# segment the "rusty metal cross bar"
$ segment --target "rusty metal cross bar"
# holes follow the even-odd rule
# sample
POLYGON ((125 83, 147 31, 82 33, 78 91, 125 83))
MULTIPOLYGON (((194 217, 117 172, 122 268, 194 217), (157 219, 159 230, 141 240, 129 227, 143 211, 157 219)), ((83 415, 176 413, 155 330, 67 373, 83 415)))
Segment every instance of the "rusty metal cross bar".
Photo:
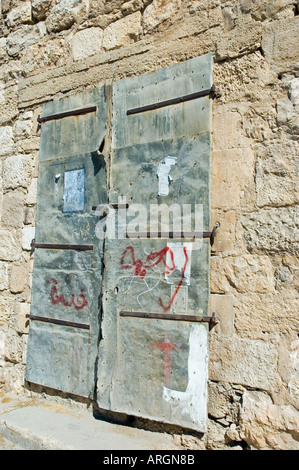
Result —
POLYGON ((33 239, 31 243, 31 247, 34 252, 35 248, 48 249, 54 249, 69 250, 82 251, 86 251, 93 250, 93 245, 65 244, 44 243, 36 243, 34 239, 33 239))
POLYGON ((59 319, 33 315, 29 314, 25 315, 29 320, 33 320, 42 322, 55 324, 60 325, 67 326, 75 328, 79 328, 88 330, 90 329, 90 325, 81 323, 68 321, 59 319))
POLYGON ((197 322, 204 322, 209 323, 210 327, 211 328, 216 325, 219 321, 216 316, 214 312, 212 316, 187 315, 185 314, 178 315, 180 314, 176 314, 156 313, 152 312, 130 311, 120 311, 119 315, 123 317, 133 317, 153 319, 170 320, 178 321, 197 322))
POLYGON ((94 112, 97 110, 97 106, 93 106, 89 107, 79 109, 63 112, 43 117, 38 116, 37 120, 39 123, 43 123, 52 120, 60 119, 65 117, 82 115, 94 112))
POLYGON ((153 110, 172 105, 177 104, 188 101, 194 100, 205 96, 209 96, 213 99, 216 95, 216 90, 214 84, 210 89, 204 90, 179 97, 163 101, 158 102, 140 107, 138 107, 127 110, 127 115, 131 115, 141 113, 147 111, 153 110))

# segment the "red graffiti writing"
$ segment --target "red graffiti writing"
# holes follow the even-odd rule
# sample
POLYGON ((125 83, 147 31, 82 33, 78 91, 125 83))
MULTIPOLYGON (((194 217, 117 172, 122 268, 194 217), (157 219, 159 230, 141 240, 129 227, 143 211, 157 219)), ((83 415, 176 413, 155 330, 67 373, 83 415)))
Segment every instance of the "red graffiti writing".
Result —
POLYGON ((159 298, 159 305, 163 308, 164 312, 168 311, 171 307, 176 296, 183 282, 185 275, 185 273, 189 257, 188 256, 186 247, 183 247, 183 251, 185 256, 185 262, 182 271, 182 275, 179 283, 176 288, 174 293, 171 298, 169 304, 165 307, 162 302, 161 298, 159 298))
MULTIPOLYGON (((165 266, 165 273, 169 274, 174 271, 176 267, 174 261, 174 256, 173 252, 169 247, 165 247, 165 248, 158 252, 153 252, 148 255, 144 263, 139 259, 136 260, 135 255, 134 249, 132 246, 128 246, 124 251, 121 258, 120 263, 122 269, 135 269, 135 275, 139 276, 143 279, 145 278, 148 269, 152 268, 162 262, 165 266), (166 260, 166 256, 168 252, 170 257, 171 262, 171 266, 168 266, 166 260)), ((166 307, 163 303, 161 298, 159 298, 159 304, 165 312, 169 310, 183 282, 189 257, 188 256, 186 247, 183 247, 183 250, 185 258, 185 262, 182 271, 182 275, 179 283, 176 288, 174 293, 171 298, 169 303, 166 307)))
POLYGON ((140 259, 135 260, 135 256, 134 249, 132 246, 128 246, 124 251, 121 258, 120 262, 122 269, 128 269, 135 268, 135 275, 144 278, 148 269, 152 268, 157 265, 162 261, 166 268, 166 273, 168 274, 175 269, 174 259, 172 250, 167 247, 158 252, 149 253, 144 264, 140 259), (166 262, 166 255, 169 251, 172 266, 168 266, 166 262), (125 259, 128 253, 130 257, 129 263, 125 264, 125 259))
POLYGON ((57 291, 57 280, 53 278, 52 278, 47 282, 48 286, 52 284, 52 287, 50 291, 50 299, 52 304, 54 305, 61 304, 65 306, 74 306, 77 310, 81 310, 82 309, 89 304, 83 293, 85 289, 81 288, 80 293, 75 300, 75 294, 71 294, 71 300, 67 301, 64 296, 63 294, 59 295, 57 291))
POLYGON ((169 388, 171 388, 171 351, 178 349, 178 347, 173 343, 171 343, 169 339, 167 334, 165 334, 164 337, 164 341, 150 344, 150 348, 154 348, 159 349, 164 352, 164 385, 169 388))

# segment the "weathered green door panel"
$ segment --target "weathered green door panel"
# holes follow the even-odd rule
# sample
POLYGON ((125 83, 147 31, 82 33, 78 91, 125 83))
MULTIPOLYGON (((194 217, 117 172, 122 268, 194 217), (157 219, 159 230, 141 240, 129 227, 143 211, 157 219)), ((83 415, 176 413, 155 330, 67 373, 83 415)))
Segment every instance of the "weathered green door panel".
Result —
POLYGON ((27 372, 27 380, 34 383, 39 384, 55 389, 85 397, 89 396, 94 387, 94 366, 90 360, 90 332, 79 328, 69 327, 61 325, 32 321, 30 328, 30 346, 27 353, 27 362, 30 368, 27 372))
POLYGON ((170 206, 174 203, 182 204, 202 204, 204 219, 203 223, 204 227, 210 227, 210 212, 207 208, 209 207, 210 153, 211 148, 210 135, 208 133, 203 135, 177 138, 175 135, 172 139, 165 139, 159 142, 151 142, 118 149, 114 151, 112 158, 112 174, 113 182, 110 192, 110 201, 117 201, 120 195, 124 195, 128 204, 144 204, 147 208, 152 204, 166 204, 170 206), (166 156, 172 156, 176 158, 176 164, 172 166, 169 173, 172 179, 167 196, 159 196, 159 180, 158 176, 159 165, 166 156))
POLYGON ((160 70, 158 72, 135 77, 117 82, 113 87, 113 98, 116 105, 113 110, 114 130, 112 137, 112 145, 114 149, 130 146, 142 143, 157 142, 163 143, 163 140, 209 133, 211 129, 211 101, 208 96, 194 101, 188 101, 173 105, 160 108, 154 111, 148 111, 126 117, 128 110, 153 104, 205 90, 210 89, 212 85, 212 54, 208 54, 199 58, 195 58, 160 70))
POLYGON ((94 215, 93 206, 107 201, 106 180, 106 170, 104 157, 96 152, 86 154, 76 155, 55 161, 46 161, 40 164, 38 191, 38 197, 36 239, 40 243, 47 243, 50 239, 52 243, 58 243, 87 244, 92 243, 95 238, 95 226, 97 221, 94 215), (71 190, 66 185, 66 176, 79 171, 82 175, 78 191, 82 189, 82 194, 77 198, 71 194, 71 190), (73 205, 74 211, 69 210, 73 205), (45 195, 45 187, 48 190, 45 195))
MULTIPOLYGON (((204 431, 206 423, 206 394, 208 351, 208 325, 197 322, 122 316, 123 312, 142 313, 201 317, 209 315, 209 263, 210 249, 208 241, 176 237, 172 240, 168 236, 145 238, 120 238, 119 233, 114 238, 108 237, 105 242, 105 271, 104 275, 102 339, 99 350, 98 403, 100 407, 204 431)), ((212 88, 212 56, 209 54, 150 74, 128 79, 115 83, 113 87, 113 113, 111 166, 109 199, 110 203, 126 202, 128 206, 126 232, 150 232, 153 236, 153 229, 163 232, 165 228, 162 222, 154 228, 150 214, 163 204, 170 210, 178 209, 182 212, 171 212, 172 223, 167 229, 175 232, 182 221, 183 205, 191 209, 191 231, 210 231, 210 181, 211 101, 208 96, 135 114, 126 114, 129 110, 212 88), (194 214, 196 205, 203 208, 203 219, 198 221, 194 214)))
POLYGON ((111 374, 112 386, 109 390, 109 402, 112 410, 168 423, 178 424, 185 427, 204 430, 205 426, 206 414, 206 381, 202 379, 207 376, 207 328, 204 324, 161 320, 145 319, 121 318, 118 325, 117 352, 117 360, 111 374))
POLYGON ((27 381, 39 384, 81 396, 93 396, 94 380, 101 312, 99 299, 101 294, 103 243, 96 238, 95 228, 96 220, 92 206, 107 202, 107 175, 104 157, 97 151, 106 133, 106 101, 104 88, 49 103, 44 106, 43 113, 44 117, 77 110, 88 106, 96 107, 96 111, 82 115, 55 118, 42 123, 38 186, 34 265, 32 288, 31 319, 27 352, 26 371, 27 381), (83 249, 73 249, 73 245, 82 245, 83 249))
POLYGON ((48 102, 43 105, 42 117, 50 116, 69 111, 74 111, 74 116, 58 118, 44 122, 42 126, 39 161, 42 162, 46 160, 56 160, 60 158, 90 153, 98 149, 104 138, 106 133, 106 105, 105 86, 100 89, 96 88, 83 93, 48 102), (91 106, 96 106, 96 111, 82 115, 76 114, 76 110, 84 109, 91 106))
POLYGON ((41 315, 47 317, 75 322, 90 324, 97 329, 98 319, 92 312, 97 311, 98 301, 95 295, 95 286, 100 280, 97 257, 90 251, 61 250, 37 249, 35 255, 34 275, 32 285, 32 289, 34 293, 31 304, 31 314, 37 316, 41 315))

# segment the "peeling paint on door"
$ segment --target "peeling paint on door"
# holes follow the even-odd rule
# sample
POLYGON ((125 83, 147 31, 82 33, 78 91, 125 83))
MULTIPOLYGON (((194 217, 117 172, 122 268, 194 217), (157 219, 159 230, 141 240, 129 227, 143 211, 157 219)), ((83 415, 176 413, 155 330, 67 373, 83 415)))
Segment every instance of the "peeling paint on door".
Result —
POLYGON ((159 186, 158 193, 159 196, 168 196, 169 192, 169 186, 173 180, 169 174, 172 166, 176 164, 176 157, 172 157, 168 156, 168 157, 164 158, 161 163, 159 163, 157 174, 158 178, 158 182, 159 186))

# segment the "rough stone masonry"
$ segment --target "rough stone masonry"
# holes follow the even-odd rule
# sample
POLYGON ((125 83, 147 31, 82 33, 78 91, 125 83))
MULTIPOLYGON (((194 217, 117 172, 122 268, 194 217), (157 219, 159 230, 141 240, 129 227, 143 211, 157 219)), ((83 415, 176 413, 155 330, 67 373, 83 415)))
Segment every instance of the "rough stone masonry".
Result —
POLYGON ((299 450, 299 330, 298 297, 299 275, 298 250, 299 40, 299 4, 297 0, 132 0, 1 0, 0 25, 0 237, 0 387, 3 392, 32 393, 24 388, 25 358, 33 262, 30 243, 34 236, 37 175, 40 131, 37 120, 43 102, 127 77, 142 74, 210 52, 214 55, 214 83, 220 95, 213 104, 212 219, 221 226, 212 249, 211 268, 211 310, 216 311, 220 321, 210 334, 208 429, 204 435, 189 434, 185 429, 177 433, 177 442, 189 449, 265 449, 299 450))

